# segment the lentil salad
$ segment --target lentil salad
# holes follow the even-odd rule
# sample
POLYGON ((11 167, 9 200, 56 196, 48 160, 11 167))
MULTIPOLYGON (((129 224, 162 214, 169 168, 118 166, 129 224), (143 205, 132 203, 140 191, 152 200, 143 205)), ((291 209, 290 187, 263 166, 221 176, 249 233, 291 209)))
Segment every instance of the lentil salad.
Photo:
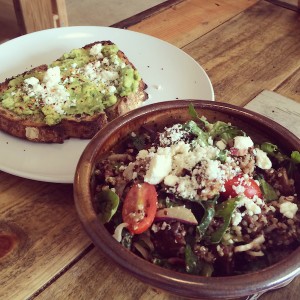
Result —
POLYGON ((241 274, 263 268, 279 260, 298 246, 300 234, 297 191, 295 179, 298 175, 299 152, 295 151, 289 156, 283 155, 276 145, 269 143, 256 145, 246 133, 230 124, 219 121, 210 124, 204 117, 199 118, 191 106, 190 111, 193 119, 183 124, 174 124, 158 133, 146 127, 128 137, 116 151, 98 163, 95 172, 95 177, 97 184, 95 201, 99 216, 113 236, 121 243, 135 253, 156 264, 182 272, 207 276, 220 276, 241 274))

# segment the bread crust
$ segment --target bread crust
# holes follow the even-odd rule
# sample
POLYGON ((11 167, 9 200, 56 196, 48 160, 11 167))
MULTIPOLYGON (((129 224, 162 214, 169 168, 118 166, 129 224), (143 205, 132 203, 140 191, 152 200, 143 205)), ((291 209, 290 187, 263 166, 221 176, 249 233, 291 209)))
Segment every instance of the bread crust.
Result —
MULTIPOLYGON (((62 119, 61 122, 55 125, 48 125, 42 121, 41 115, 19 115, 10 110, 3 108, 0 104, 0 130, 1 130, 13 136, 34 142, 49 143, 62 143, 67 139, 71 138, 88 139, 92 138, 98 131, 110 121, 121 115, 138 107, 149 97, 145 91, 147 86, 141 78, 137 93, 132 93, 125 97, 119 97, 117 103, 101 112, 99 112, 93 115, 75 115, 62 119)), ((136 69, 123 52, 119 49, 118 55, 126 64, 130 64, 134 70, 136 69)), ((46 71, 49 67, 46 65, 42 65, 21 74, 22 76, 33 71, 46 71)), ((112 41, 99 41, 84 46, 83 49, 88 49, 96 44, 100 43, 103 45, 112 45, 112 41)), ((0 84, 0 92, 3 92, 8 89, 8 83, 16 77, 13 77, 0 84)))

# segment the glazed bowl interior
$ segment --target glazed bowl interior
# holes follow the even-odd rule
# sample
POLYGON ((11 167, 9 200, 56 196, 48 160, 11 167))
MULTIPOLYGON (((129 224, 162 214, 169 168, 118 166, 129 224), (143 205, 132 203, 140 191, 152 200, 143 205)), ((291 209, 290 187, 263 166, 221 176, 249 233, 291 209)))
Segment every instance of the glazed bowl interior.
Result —
POLYGON ((77 166, 74 183, 74 190, 75 202, 78 214, 83 226, 93 242, 98 247, 108 256, 134 276, 155 287, 183 297, 206 299, 232 299, 250 295, 284 286, 300 273, 300 248, 278 263, 257 272, 242 275, 223 277, 203 277, 175 272, 152 264, 137 256, 121 245, 112 237, 98 218, 93 204, 95 184, 92 177, 96 162, 130 133, 139 129, 144 124, 159 124, 159 128, 177 122, 183 122, 191 119, 188 110, 189 103, 193 103, 198 115, 204 115, 210 122, 219 120, 232 123, 247 132, 258 143, 266 141, 272 142, 288 153, 294 150, 300 151, 300 141, 290 132, 278 124, 256 113, 231 105, 214 102, 198 100, 177 100, 158 103, 140 108, 118 118, 111 122, 92 139, 83 153, 77 166))

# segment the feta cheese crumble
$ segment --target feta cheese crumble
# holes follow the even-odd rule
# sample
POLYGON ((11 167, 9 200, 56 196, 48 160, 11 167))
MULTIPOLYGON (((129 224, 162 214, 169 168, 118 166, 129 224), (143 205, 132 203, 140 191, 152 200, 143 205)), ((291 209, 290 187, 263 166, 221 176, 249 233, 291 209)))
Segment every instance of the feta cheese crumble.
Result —
POLYGON ((250 137, 246 136, 237 136, 235 137, 234 138, 234 148, 239 149, 237 150, 242 150, 247 149, 254 146, 253 142, 250 137))
POLYGON ((33 98, 36 106, 49 106, 53 108, 56 113, 61 114, 65 114, 64 108, 70 107, 76 104, 76 100, 70 101, 70 95, 62 83, 61 80, 60 68, 58 67, 48 68, 41 83, 38 78, 32 77, 28 78, 24 80, 24 85, 23 87, 28 96, 33 98))
POLYGON ((270 159, 268 158, 267 153, 266 153, 262 150, 257 148, 254 153, 256 157, 256 164, 259 168, 267 170, 267 169, 271 169, 272 165, 272 163, 270 159))
POLYGON ((298 208, 297 204, 287 201, 280 204, 280 213, 281 213, 286 217, 291 219, 294 218, 294 217, 298 210, 298 208))

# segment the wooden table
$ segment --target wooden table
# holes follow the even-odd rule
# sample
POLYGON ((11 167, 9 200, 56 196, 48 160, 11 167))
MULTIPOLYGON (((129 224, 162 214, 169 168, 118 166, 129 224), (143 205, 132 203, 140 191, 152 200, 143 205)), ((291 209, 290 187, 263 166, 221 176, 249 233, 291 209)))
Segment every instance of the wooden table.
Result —
MULTIPOLYGON (((47 183, 24 179, 0 171, 0 258, 0 299, 141 299, 180 299, 154 289, 132 277, 104 256, 94 247, 82 228, 76 213, 73 200, 72 185, 47 183)), ((204 67, 210 77, 215 90, 215 99, 219 101, 244 106, 263 90, 270 90, 300 102, 300 14, 296 11, 279 5, 270 1, 244 0, 235 1, 229 0, 187 0, 183 1, 169 1, 116 25, 155 36, 171 43, 190 55, 204 67)), ((287 287, 263 295, 260 299, 299 299, 300 276, 287 287)))

